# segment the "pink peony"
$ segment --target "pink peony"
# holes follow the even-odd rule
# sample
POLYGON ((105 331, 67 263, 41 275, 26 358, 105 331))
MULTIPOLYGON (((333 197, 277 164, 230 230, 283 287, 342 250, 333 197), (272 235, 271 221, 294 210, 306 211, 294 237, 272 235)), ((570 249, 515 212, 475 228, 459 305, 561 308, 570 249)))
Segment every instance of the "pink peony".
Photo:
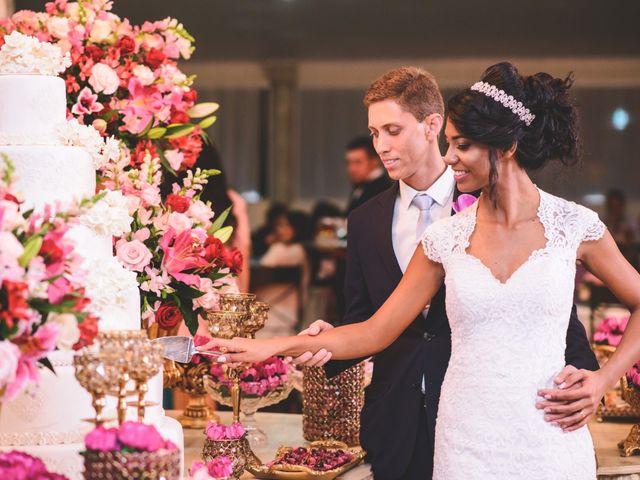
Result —
POLYGON ((205 433, 207 437, 212 440, 221 440, 225 439, 226 429, 224 425, 220 424, 210 421, 205 429, 205 433))
POLYGON ((120 81, 118 75, 112 68, 107 65, 102 63, 98 63, 92 67, 89 83, 97 93, 103 92, 106 95, 111 95, 118 89, 120 81))
POLYGON ((118 439, 123 446, 142 451, 154 452, 164 447, 165 442, 160 435, 154 426, 132 421, 126 421, 120 425, 118 432, 118 439))
POLYGON ((99 426, 85 436, 85 444, 88 449, 100 451, 104 452, 119 451, 121 446, 118 443, 118 428, 106 428, 102 426, 99 426))
POLYGON ((237 439, 241 438, 244 434, 245 430, 241 423, 237 422, 227 427, 226 436, 226 438, 231 439, 237 439))
POLYGON ((127 241, 121 238, 116 245, 116 253, 117 257, 125 266, 131 270, 141 272, 148 265, 152 258, 152 254, 146 246, 141 241, 137 240, 127 241))
POLYGON ((206 464, 207 470, 209 475, 215 478, 226 478, 231 476, 233 472, 233 468, 231 459, 226 456, 220 456, 214 458, 206 464))
POLYGON ((192 225, 191 219, 186 215, 182 213, 174 212, 170 212, 168 219, 168 226, 174 230, 179 233, 186 230, 190 229, 192 225))

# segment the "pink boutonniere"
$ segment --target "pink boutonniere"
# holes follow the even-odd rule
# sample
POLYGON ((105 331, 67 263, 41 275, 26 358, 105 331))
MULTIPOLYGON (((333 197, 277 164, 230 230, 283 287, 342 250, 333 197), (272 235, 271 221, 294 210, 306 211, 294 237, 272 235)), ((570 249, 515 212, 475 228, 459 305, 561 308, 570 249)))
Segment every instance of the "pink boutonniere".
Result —
POLYGON ((473 204, 478 200, 475 196, 468 194, 461 194, 453 203, 452 207, 455 212, 458 213, 467 208, 473 204))

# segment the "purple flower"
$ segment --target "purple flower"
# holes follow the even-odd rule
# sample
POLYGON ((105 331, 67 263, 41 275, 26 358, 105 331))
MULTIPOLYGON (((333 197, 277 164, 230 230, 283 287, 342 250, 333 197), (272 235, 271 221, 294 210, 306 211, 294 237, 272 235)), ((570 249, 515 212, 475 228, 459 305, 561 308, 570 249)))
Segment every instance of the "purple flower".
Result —
POLYGON ((120 446, 118 445, 117 434, 118 432, 116 428, 104 428, 103 426, 99 426, 86 435, 85 440, 85 444, 88 449, 105 452, 116 451, 120 450, 120 446))
POLYGON ((453 204, 452 207, 455 212, 458 213, 465 209, 477 201, 477 197, 469 194, 461 194, 453 204))
POLYGON ((154 426, 132 421, 127 421, 122 423, 118 431, 118 439, 123 446, 142 451, 154 452, 164 447, 165 442, 154 426))

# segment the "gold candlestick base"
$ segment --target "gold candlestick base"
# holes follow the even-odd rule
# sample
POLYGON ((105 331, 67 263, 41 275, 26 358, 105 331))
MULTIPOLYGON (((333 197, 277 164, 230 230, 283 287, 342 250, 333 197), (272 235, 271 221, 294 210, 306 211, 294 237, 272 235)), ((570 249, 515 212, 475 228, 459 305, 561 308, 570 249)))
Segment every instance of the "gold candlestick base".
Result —
POLYGON ((220 419, 206 403, 207 394, 199 395, 191 394, 189 397, 189 403, 178 420, 184 428, 197 429, 204 429, 207 425, 209 421, 220 423, 220 419))
POLYGON ((620 455, 624 457, 632 456, 640 454, 640 425, 636 424, 632 428, 629 434, 625 440, 618 443, 618 448, 620 451, 620 455))

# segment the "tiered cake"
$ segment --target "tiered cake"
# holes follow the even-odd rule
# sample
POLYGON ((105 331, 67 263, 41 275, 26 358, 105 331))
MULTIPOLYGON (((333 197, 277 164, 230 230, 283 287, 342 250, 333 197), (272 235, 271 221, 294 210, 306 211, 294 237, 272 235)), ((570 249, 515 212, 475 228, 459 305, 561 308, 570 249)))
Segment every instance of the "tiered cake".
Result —
MULTIPOLYGON (((22 58, 15 62, 0 52, 0 154, 6 154, 16 167, 17 187, 24 201, 24 208, 40 208, 46 203, 63 205, 71 200, 94 195, 96 187, 96 151, 89 152, 84 148, 70 145, 62 133, 66 127, 66 97, 64 80, 54 75, 60 71, 60 56, 57 68, 48 70, 41 65, 22 58)), ((39 385, 31 391, 22 393, 12 400, 4 403, 0 412, 0 450, 19 449, 41 458, 52 471, 65 474, 73 480, 82 478, 82 459, 78 453, 83 447, 83 437, 91 426, 81 420, 95 417, 90 396, 75 379, 72 352, 55 351, 50 357, 57 374, 43 368, 39 385)), ((86 289, 99 323, 100 331, 140 329, 140 299, 135 274, 125 269, 112 255, 112 236, 93 216, 69 232, 76 242, 76 247, 85 260, 84 268, 89 272, 86 289)), ((165 438, 171 440, 182 449, 183 443, 182 429, 178 422, 165 416, 162 407, 162 373, 150 381, 147 399, 160 404, 147 409, 146 421, 154 424, 165 438)), ((118 205, 108 205, 109 215, 123 215, 117 211, 118 205)))

